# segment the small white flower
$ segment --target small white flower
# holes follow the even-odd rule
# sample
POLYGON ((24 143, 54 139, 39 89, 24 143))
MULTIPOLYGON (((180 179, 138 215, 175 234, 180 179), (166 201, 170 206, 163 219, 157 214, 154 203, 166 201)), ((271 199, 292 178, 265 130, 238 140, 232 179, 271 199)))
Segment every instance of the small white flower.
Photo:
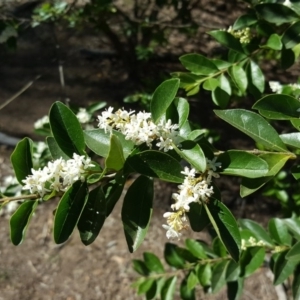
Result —
POLYGON ((34 128, 37 129, 42 129, 44 126, 45 125, 49 123, 49 119, 48 115, 46 115, 36 121, 34 124, 34 128))
POLYGON ((85 124, 89 122, 90 122, 92 116, 91 115, 85 108, 79 108, 79 110, 77 114, 76 115, 76 116, 80 123, 85 124))
POLYGON ((282 91, 283 87, 280 82, 276 81, 269 81, 269 85, 271 90, 273 93, 278 93, 279 95, 282 91))
POLYGON ((178 232, 171 227, 171 226, 163 224, 162 227, 167 230, 166 235, 167 238, 170 239, 176 239, 180 240, 180 237, 183 235, 179 232, 178 232))

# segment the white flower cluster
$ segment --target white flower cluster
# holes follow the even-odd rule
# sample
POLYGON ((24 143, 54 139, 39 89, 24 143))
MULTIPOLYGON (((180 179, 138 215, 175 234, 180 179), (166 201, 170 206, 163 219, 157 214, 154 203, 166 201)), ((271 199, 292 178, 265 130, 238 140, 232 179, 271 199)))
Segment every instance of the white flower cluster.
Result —
POLYGON ((53 190, 58 191, 64 191, 77 180, 81 180, 84 181, 87 168, 92 167, 91 159, 87 157, 78 155, 74 153, 73 155, 73 159, 65 160, 61 158, 47 164, 44 168, 36 170, 32 169, 32 175, 27 176, 23 181, 24 185, 22 190, 28 190, 32 193, 38 193, 42 197, 53 190))
POLYGON ((34 128, 37 129, 41 129, 45 126, 43 125, 49 124, 49 119, 48 115, 46 115, 36 121, 34 124, 34 128))
POLYGON ((176 124, 172 124, 171 120, 166 121, 161 121, 156 125, 151 119, 151 113, 141 112, 134 114, 134 111, 128 111, 120 109, 113 113, 113 108, 109 106, 108 110, 104 111, 101 116, 98 116, 99 128, 103 129, 110 132, 114 129, 118 130, 125 135, 125 139, 133 141, 135 145, 146 143, 149 148, 152 148, 152 143, 155 139, 157 141, 156 145, 160 150, 164 150, 166 152, 173 149, 174 145, 177 145, 178 141, 178 130, 179 126, 176 124))
POLYGON ((252 36, 250 28, 248 27, 245 28, 240 30, 234 30, 231 25, 227 30, 227 32, 228 32, 234 36, 235 38, 239 39, 240 43, 245 44, 247 44, 251 42, 252 36))
POLYGON ((84 108, 79 108, 79 110, 76 115, 77 118, 81 124, 85 124, 91 121, 92 115, 84 108))
POLYGON ((185 177, 183 184, 178 186, 180 192, 176 193, 173 193, 172 197, 176 202, 170 206, 174 212, 167 212, 163 215, 167 220, 167 224, 162 224, 163 228, 167 230, 166 234, 167 238, 180 238, 182 229, 188 228, 187 219, 185 213, 190 210, 190 203, 195 202, 202 203, 206 203, 213 194, 213 188, 211 185, 212 181, 212 177, 219 178, 219 174, 216 172, 217 168, 221 167, 221 163, 216 162, 216 157, 212 160, 207 159, 207 170, 203 173, 198 173, 194 168, 190 169, 187 166, 182 173, 185 177))
POLYGON ((266 246, 266 243, 265 242, 261 240, 257 241, 254 237, 250 237, 249 240, 242 239, 241 242, 241 249, 244 250, 245 250, 249 247, 253 247, 258 246, 262 247, 266 246))
POLYGON ((269 81, 269 85, 272 92, 275 93, 280 94, 283 90, 283 88, 287 86, 291 88, 293 92, 300 89, 300 84, 298 83, 292 83, 284 85, 277 81, 269 81))

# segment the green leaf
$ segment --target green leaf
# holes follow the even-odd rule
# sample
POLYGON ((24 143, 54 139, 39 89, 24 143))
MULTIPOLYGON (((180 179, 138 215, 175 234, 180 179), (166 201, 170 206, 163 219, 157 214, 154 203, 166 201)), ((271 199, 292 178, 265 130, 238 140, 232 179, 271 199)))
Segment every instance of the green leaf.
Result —
POLYGON ((183 268, 185 264, 185 260, 180 256, 176 250, 177 249, 177 245, 170 243, 166 243, 165 246, 164 253, 164 257, 166 261, 169 265, 178 269, 179 269, 183 268))
POLYGON ((196 278, 197 282, 198 280, 196 276, 195 276, 193 272, 190 272, 189 276, 188 274, 188 278, 186 278, 181 282, 180 289, 180 296, 182 300, 195 300, 195 288, 191 288, 188 286, 192 285, 188 282, 192 279, 189 278, 196 278), (193 276, 195 277, 192 277, 193 276))
POLYGON ((203 287, 207 287, 211 285, 212 271, 211 265, 210 264, 206 264, 204 265, 199 265, 199 269, 198 267, 197 272, 198 279, 200 283, 203 287))
POLYGON ((227 47, 228 48, 240 53, 244 53, 244 51, 240 43, 233 35, 226 31, 222 30, 213 30, 215 31, 210 31, 209 34, 215 38, 219 43, 227 47))
POLYGON ((300 109, 300 103, 297 99, 293 97, 288 95, 276 94, 272 94, 264 97, 255 103, 252 108, 259 110, 260 114, 269 119, 281 120, 285 120, 298 119, 300 114, 298 110, 300 109))
POLYGON ((248 27, 257 23, 257 16, 255 14, 251 13, 240 16, 233 25, 233 30, 239 30, 248 27))
POLYGON ((149 150, 147 151, 141 152, 133 156, 127 158, 127 162, 130 167, 135 171, 141 174, 146 176, 159 178, 163 180, 171 182, 180 183, 183 181, 184 177, 181 173, 182 169, 180 163, 175 159, 171 156, 165 153, 158 151, 149 150))
POLYGON ((168 278, 164 284, 161 291, 161 300, 173 300, 173 297, 175 290, 177 278, 178 277, 175 276, 168 278))
POLYGON ((108 155, 105 162, 105 168, 108 169, 116 170, 117 171, 123 168, 125 162, 125 158, 124 158, 122 145, 117 136, 113 134, 111 134, 110 139, 110 147, 108 155))
POLYGON ((282 51, 281 52, 281 66, 283 69, 287 69, 294 65, 295 61, 296 61, 296 57, 294 51, 291 49, 287 49, 283 47, 282 51))
POLYGON ((240 273, 240 264, 235 262, 236 261, 230 260, 228 266, 227 265, 226 276, 226 281, 229 282, 238 280, 240 273))
POLYGON ((226 270, 228 265, 228 261, 222 261, 219 263, 217 263, 213 269, 212 273, 211 286, 212 293, 216 293, 220 291, 223 286, 225 286, 226 282, 226 270))
POLYGON ((12 154, 10 158, 12 165, 14 169, 15 175, 19 183, 23 185, 23 184, 22 180, 26 179, 27 176, 31 174, 31 169, 33 168, 32 155, 32 142, 29 138, 25 138, 19 142, 18 143, 12 154))
POLYGON ((195 142, 186 140, 187 141, 183 141, 180 145, 180 150, 176 147, 174 147, 175 151, 192 166, 197 170, 203 172, 206 170, 206 160, 205 155, 202 150, 200 146, 196 143, 195 142))
POLYGON ((138 289, 138 293, 139 295, 142 294, 147 293, 151 288, 155 282, 155 280, 151 278, 147 278, 139 285, 138 289))
POLYGON ((293 245, 293 246, 287 253, 285 257, 288 260, 292 260, 298 262, 300 262, 300 241, 297 242, 297 243, 293 245))
POLYGON ((190 225, 193 231, 198 232, 202 231, 210 222, 206 211, 202 204, 193 202, 191 203, 190 204, 190 209, 188 213, 187 211, 187 215, 189 219, 190 225))
POLYGON ((300 21, 293 23, 284 33, 282 37, 282 42, 284 45, 286 49, 288 49, 292 48, 298 44, 300 43, 300 21))
POLYGON ((230 150, 224 153, 223 153, 218 157, 217 161, 221 163, 221 168, 219 172, 223 174, 230 175, 241 176, 245 177, 254 178, 260 177, 266 175, 268 172, 268 164, 262 159, 250 153, 242 151, 236 150, 230 150))
POLYGON ((214 91, 219 85, 219 81, 215 78, 208 78, 203 84, 203 89, 210 91, 214 91))
POLYGON ((103 101, 101 101, 99 102, 94 103, 90 105, 85 109, 91 114, 92 114, 97 111, 103 108, 107 105, 107 102, 103 101))
POLYGON ((281 134, 280 137, 281 139, 286 145, 291 146, 296 148, 300 148, 300 132, 295 132, 293 133, 281 134))
POLYGON ((287 227, 288 226, 289 231, 298 239, 296 240, 300 240, 300 220, 296 218, 287 218, 283 220, 287 227))
POLYGON ((63 152, 59 147, 56 141, 53 137, 50 136, 46 138, 46 140, 47 144, 53 160, 57 159, 62 158, 65 160, 67 160, 71 158, 63 152))
POLYGON ((89 193, 87 201, 78 222, 78 229, 80 233, 80 237, 83 244, 87 246, 94 242, 98 235, 103 225, 106 218, 106 207, 105 196, 101 186, 98 186, 89 193))
POLYGON ((260 93, 263 93, 265 88, 265 78, 263 73, 259 66, 252 60, 250 60, 249 71, 250 78, 249 78, 252 85, 256 87, 260 93))
POLYGON ((285 258, 288 251, 287 249, 286 251, 280 252, 275 262, 274 269, 274 285, 276 285, 280 284, 286 280, 293 272, 296 266, 299 262, 300 261, 289 260, 285 259, 285 258))
POLYGON ((181 56, 179 59, 182 64, 185 68, 191 72, 196 75, 211 75, 219 71, 218 69, 212 61, 204 56, 199 54, 188 54, 181 56))
POLYGON ((300 119, 293 119, 290 121, 293 126, 299 131, 300 131, 300 119))
POLYGON ((159 258, 154 254, 150 252, 145 252, 143 253, 144 261, 147 267, 151 272, 158 273, 164 273, 165 271, 163 266, 159 258))
POLYGON ((250 247, 243 251, 240 261, 241 272, 240 276, 245 278, 251 275, 263 264, 265 257, 265 249, 261 247, 250 247))
POLYGON ((238 226, 235 219, 229 209, 221 202, 217 200, 213 200, 211 199, 209 203, 204 205, 207 212, 209 218, 219 238, 220 238, 227 250, 235 261, 239 261, 241 243, 241 239, 239 231, 238 226))
POLYGON ((295 270, 294 273, 294 277, 292 285, 293 299, 300 299, 300 265, 298 265, 295 270))
POLYGON ((67 106, 60 102, 55 102, 52 106, 49 113, 49 121, 53 135, 60 149, 69 157, 73 157, 73 153, 76 153, 82 155, 84 154, 85 144, 83 133, 81 126, 76 116, 67 106))
POLYGON ((172 119, 171 120, 173 124, 175 123, 178 124, 180 129, 183 126, 187 120, 189 113, 189 104, 187 100, 183 98, 177 96, 169 107, 166 112, 166 120, 172 119))
POLYGON ((272 240, 265 230, 257 223, 251 220, 247 219, 246 219, 239 220, 239 221, 242 228, 250 230, 252 233, 254 238, 259 242, 259 241, 263 241, 266 245, 272 247, 274 243, 273 242, 272 240))
POLYGON ((11 218, 10 221, 10 235, 12 243, 17 246, 17 245, 22 244, 21 243, 25 237, 26 232, 31 218, 38 204, 38 200, 34 201, 30 200, 30 201, 23 202, 14 213, 11 218))
POLYGON ((263 145, 267 148, 271 150, 282 152, 286 152, 287 150, 286 146, 284 145, 275 129, 261 116, 253 112, 247 110, 239 109, 234 109, 230 110, 225 110, 223 111, 215 110, 216 115, 249 136, 255 141, 263 145))
MULTIPOLYGON (((86 146, 98 155, 105 158, 108 156, 110 148, 110 133, 106 132, 102 129, 96 129, 92 130, 88 130, 84 131, 84 135, 86 146)), ((122 146, 123 152, 125 159, 131 153, 134 146, 133 142, 129 140, 126 140, 124 135, 121 133, 117 131, 113 130, 113 134, 117 136, 122 146)))
POLYGON ((188 290, 193 290, 196 286, 198 282, 198 279, 194 271, 191 271, 188 276, 187 279, 187 286, 188 290))
POLYGON ((264 4, 260 4, 255 6, 255 9, 260 16, 261 17, 267 21, 271 23, 275 23, 276 25, 280 25, 284 23, 288 23, 296 21, 300 20, 299 19, 299 17, 293 10, 286 6, 281 4, 273 3, 266 3, 264 4))
POLYGON ((56 210, 54 221, 54 227, 53 231, 54 237, 54 241, 58 244, 63 243, 69 238, 78 222, 83 209, 86 203, 88 196, 88 188, 86 182, 76 181, 73 185, 68 188, 61 199, 56 210))
POLYGON ((212 92, 212 99, 214 103, 222 108, 228 107, 227 106, 230 99, 230 95, 225 91, 222 88, 218 87, 212 92))
POLYGON ((154 93, 151 102, 151 106, 150 108, 152 116, 154 123, 157 123, 159 120, 165 113, 167 109, 175 98, 177 91, 179 87, 180 80, 175 78, 164 81, 161 85, 160 84, 157 88, 154 93))
POLYGON ((143 276, 148 276, 150 272, 150 270, 149 270, 144 262, 144 261, 139 260, 135 259, 132 260, 133 265, 133 269, 138 273, 143 276))
POLYGON ((243 93, 245 93, 246 89, 247 89, 248 83, 247 75, 242 66, 238 64, 239 65, 234 65, 228 69, 228 72, 232 79, 235 84, 239 90, 243 93))
POLYGON ((280 50, 282 49, 282 45, 281 38, 278 34, 274 33, 272 34, 271 34, 267 41, 265 45, 261 46, 261 48, 267 48, 279 51, 280 50))
POLYGON ((207 257, 207 256, 202 245, 197 240, 191 239, 186 239, 185 244, 187 249, 196 257, 200 259, 206 259, 207 257))
POLYGON ((243 292, 244 278, 238 278, 238 280, 232 282, 228 282, 227 285, 227 294, 228 300, 237 300, 241 297, 243 292))
POLYGON ((141 244, 148 230, 151 218, 152 212, 153 188, 153 180, 145 176, 139 176, 133 183, 129 188, 125 196, 122 208, 122 219, 124 230, 125 235, 128 247, 130 252, 136 251, 141 244))

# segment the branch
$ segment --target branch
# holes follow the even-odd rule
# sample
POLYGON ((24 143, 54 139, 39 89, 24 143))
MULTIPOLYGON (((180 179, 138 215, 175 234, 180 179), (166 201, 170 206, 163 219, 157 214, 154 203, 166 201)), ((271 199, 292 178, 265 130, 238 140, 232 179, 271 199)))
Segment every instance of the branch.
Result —
POLYGON ((23 195, 12 197, 5 197, 0 199, 0 204, 6 203, 14 201, 25 200, 35 200, 39 198, 40 198, 40 196, 36 194, 33 194, 29 195, 23 195))

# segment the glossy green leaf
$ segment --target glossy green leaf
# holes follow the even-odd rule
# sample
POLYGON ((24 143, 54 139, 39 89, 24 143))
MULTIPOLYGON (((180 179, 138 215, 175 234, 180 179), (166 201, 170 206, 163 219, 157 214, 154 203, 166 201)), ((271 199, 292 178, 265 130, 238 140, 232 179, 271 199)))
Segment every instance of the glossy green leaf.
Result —
POLYGON ((210 31, 209 34, 215 38, 219 43, 227 47, 228 48, 240 53, 244 53, 244 51, 240 43, 233 35, 226 31, 222 30, 213 30, 215 31, 210 31))
POLYGON ((228 60, 231 64, 232 65, 236 63, 239 63, 247 58, 247 55, 243 53, 234 51, 235 50, 230 49, 228 53, 228 60))
POLYGON ((158 273, 164 273, 165 271, 163 266, 159 258, 154 254, 150 252, 145 252, 143 253, 144 261, 147 267, 151 272, 158 273))
POLYGON ((209 223, 210 225, 210 221, 209 219, 206 211, 202 204, 193 202, 191 203, 190 204, 190 209, 188 213, 187 211, 187 215, 189 219, 190 225, 193 231, 197 232, 201 232, 209 223))
POLYGON ((248 83, 247 75, 245 71, 242 66, 238 64, 239 65, 234 65, 228 69, 228 72, 232 79, 235 84, 239 90, 243 93, 245 93, 246 89, 247 89, 248 83))
POLYGON ((203 265, 199 265, 199 269, 198 267, 197 272, 198 279, 200 283, 203 287, 207 287, 211 285, 212 271, 211 265, 209 264, 205 264, 203 265))
POLYGON ((83 244, 87 246, 94 242, 98 235, 103 225, 106 218, 106 203, 104 194, 101 185, 89 192, 88 198, 78 222, 77 226, 80 233, 80 237, 83 244))
POLYGON ((263 264, 265 257, 265 249, 261 247, 250 247, 243 251, 240 261, 241 272, 240 276, 245 278, 251 275, 263 264))
POLYGON ((218 236, 216 236, 213 240, 212 244, 212 248, 215 254, 220 257, 226 257, 227 255, 227 251, 224 245, 218 236))
POLYGON ((300 20, 299 19, 299 17, 293 10, 286 6, 281 4, 273 3, 263 3, 265 4, 260 4, 255 6, 255 9, 262 18, 271 23, 275 23, 276 25, 280 25, 284 23, 288 23, 296 21, 300 20))
POLYGON ((216 115, 249 136, 255 141, 263 145, 267 148, 275 151, 284 152, 288 150, 281 140, 277 132, 264 118, 257 114, 253 112, 247 110, 241 109, 233 109, 231 110, 226 110, 222 111, 218 110, 215 110, 216 115))
POLYGON ((83 133, 81 126, 76 116, 67 106, 60 102, 55 102, 52 106, 49 113, 49 121, 53 135, 60 149, 69 157, 73 157, 73 153, 84 155, 85 143, 83 133))
POLYGON ((31 174, 31 169, 33 168, 32 155, 32 142, 29 138, 25 138, 19 142, 18 143, 12 154, 10 158, 12 165, 14 169, 15 175, 19 183, 23 185, 22 179, 23 181, 27 176, 31 174))
POLYGON ((221 262, 216 264, 212 271, 211 285, 211 289, 212 293, 216 293, 220 291, 223 286, 225 286, 226 282, 226 270, 228 265, 228 261, 221 261, 221 262))
POLYGON ((299 180, 300 178, 300 165, 294 165, 291 170, 291 172, 293 176, 296 180, 299 180))
POLYGON ((286 145, 291 146, 296 148, 300 148, 300 132, 296 132, 294 133, 281 134, 280 137, 281 139, 286 145))
POLYGON ((257 88, 260 93, 263 93, 265 88, 265 78, 263 73, 258 64, 257 64, 252 60, 250 60, 249 68, 248 68, 250 71, 250 76, 251 84, 252 84, 257 88))
POLYGON ((177 278, 178 277, 175 276, 168 278, 164 284, 161 291, 161 300, 173 300, 173 298, 175 290, 177 278))
POLYGON ((187 249, 196 257, 200 259, 206 259, 207 257, 207 256, 202 245, 197 240, 191 239, 186 239, 185 244, 187 249))
POLYGON ((143 276, 145 276, 149 275, 150 271, 147 267, 145 263, 143 263, 145 262, 140 260, 134 259, 132 261, 133 265, 133 269, 138 273, 143 276))
POLYGON ((147 293, 151 288, 155 282, 155 280, 151 278, 147 278, 139 285, 138 289, 138 293, 139 295, 142 294, 147 293))
POLYGON ((206 160, 205 155, 202 150, 198 143, 194 143, 196 142, 185 140, 187 141, 183 141, 180 145, 180 148, 174 147, 175 151, 192 166, 197 170, 203 172, 205 171, 206 167, 206 160))
POLYGON ((212 92, 212 99, 214 103, 222 108, 226 108, 228 104, 230 99, 230 95, 225 91, 222 88, 218 87, 212 92))
POLYGON ((10 236, 11 240, 14 245, 18 245, 22 242, 25 237, 26 232, 30 221, 33 214, 38 204, 38 200, 34 201, 30 200, 30 201, 23 202, 14 213, 11 217, 10 222, 10 236))
POLYGON ((282 45, 281 38, 278 34, 274 33, 268 38, 268 39, 265 45, 264 45, 260 48, 267 48, 279 51, 280 50, 282 49, 282 45))
POLYGON ((164 253, 164 257, 166 261, 169 265, 178 269, 183 268, 185 264, 185 260, 180 256, 176 250, 177 249, 177 245, 170 243, 166 243, 165 246, 164 253))
POLYGON ((179 59, 182 64, 185 68, 191 72, 196 75, 210 75, 215 73, 219 71, 218 69, 212 61, 204 56, 199 54, 193 54, 187 54, 180 57, 179 59))
POLYGON ((226 69, 232 65, 230 62, 223 60, 217 58, 217 59, 214 58, 210 60, 216 65, 216 66, 219 70, 223 70, 226 69))
POLYGON ((268 164, 262 159, 250 153, 242 151, 236 150, 230 150, 223 153, 218 157, 217 161, 221 163, 221 168, 219 172, 223 174, 230 175, 241 176, 245 177, 254 178, 260 177, 266 175, 268 172, 268 164))
POLYGON ((299 131, 300 131, 300 119, 293 119, 289 121, 292 123, 291 124, 299 131))
POLYGON ((128 247, 130 252, 136 251, 141 244, 148 230, 151 218, 152 212, 153 188, 153 180, 145 176, 140 176, 135 180, 129 188, 125 196, 122 208, 122 219, 124 230, 125 235, 128 247))
POLYGON ((278 94, 272 94, 264 97, 255 103, 252 108, 259 110, 260 114, 269 119, 284 120, 290 120, 295 118, 299 118, 300 113, 296 110, 300 110, 300 103, 297 99, 293 97, 288 95, 278 94))
POLYGON ((47 144, 53 160, 57 159, 62 158, 66 160, 70 159, 70 157, 63 152, 58 145, 56 141, 53 137, 49 136, 46 139, 47 144))
POLYGON ((300 262, 300 241, 298 241, 287 253, 285 257, 287 260, 291 260, 295 261, 300 262))
POLYGON ((282 219, 284 223, 288 227, 289 231, 290 232, 298 239, 296 240, 300 240, 300 220, 296 218, 285 218, 287 219, 282 219))
POLYGON ((172 119, 171 120, 174 125, 174 123, 178 124, 180 129, 183 126, 187 120, 189 113, 189 104, 187 100, 183 98, 179 97, 176 97, 169 107, 166 112, 166 120, 172 119))
POLYGON ((294 65, 295 61, 296 61, 296 57, 294 51, 291 49, 287 49, 283 47, 282 51, 281 52, 281 66, 283 69, 287 69, 294 65))
POLYGON ((299 262, 298 260, 296 261, 292 260, 288 260, 285 258, 288 251, 287 249, 286 251, 280 252, 275 262, 274 268, 273 273, 274 271, 274 285, 276 285, 280 284, 286 280, 293 272, 294 271, 296 266, 299 262))
POLYGON ((210 91, 214 91, 219 85, 219 81, 215 78, 208 78, 203 84, 203 89, 210 91))
MULTIPOLYGON (((284 33, 282 37, 282 42, 284 45, 286 49, 288 49, 292 48, 298 44, 300 43, 300 21, 293 23, 284 33)), ((299 21, 299 18, 298 19, 299 21)))
POLYGON ((230 260, 228 266, 227 265, 226 276, 226 281, 229 282, 238 280, 240 273, 240 264, 235 262, 236 261, 230 260))
POLYGON ((88 188, 86 182, 76 181, 73 185, 68 188, 61 199, 56 210, 54 221, 54 227, 53 231, 54 237, 54 241, 58 244, 65 242, 69 238, 78 222, 81 214, 86 203, 88 196, 88 188))
POLYGON ((229 282, 227 284, 227 294, 228 300, 239 300, 243 293, 244 279, 245 278, 239 278, 235 281, 229 282))
POLYGON ((174 78, 165 81, 156 89, 152 97, 150 111, 151 109, 152 119, 156 124, 159 120, 165 113, 167 109, 175 98, 177 91, 179 87, 180 81, 179 79, 174 78))
POLYGON ((182 300, 195 300, 195 288, 191 288, 191 279, 195 281, 195 277, 198 282, 198 280, 196 276, 195 276, 193 272, 189 272, 191 273, 187 276, 189 277, 182 280, 180 287, 180 296, 182 300))
POLYGON ((198 282, 198 279, 194 271, 191 271, 188 276, 187 279, 187 287, 189 290, 193 290, 196 286, 198 282))
POLYGON ((226 76, 222 73, 219 78, 219 87, 223 90, 229 95, 233 94, 232 93, 231 85, 229 80, 228 80, 227 76, 226 76))
MULTIPOLYGON (((91 130, 88 130, 84 131, 84 136, 87 147, 97 154, 102 157, 107 157, 110 149, 110 133, 106 132, 102 129, 95 129, 91 130)), ((126 140, 124 135, 121 133, 117 131, 113 130, 113 134, 117 136, 122 146, 123 152, 125 159, 131 153, 133 148, 134 148, 134 144, 130 140, 126 140)))
POLYGON ((108 155, 106 159, 105 164, 106 169, 110 169, 118 171, 119 170, 123 168, 125 161, 122 145, 117 136, 113 134, 110 137, 110 147, 108 155))
POLYGON ((181 174, 182 168, 179 162, 171 156, 165 153, 158 151, 149 150, 137 154, 128 158, 127 162, 132 169, 137 172, 143 175, 152 177, 156 177, 166 181, 178 183, 182 182, 184 178, 184 174, 181 174))
POLYGON ((239 231, 238 226, 234 217, 228 208, 221 202, 217 200, 210 200, 210 202, 204 205, 206 209, 209 218, 219 238, 220 238, 227 250, 235 261, 239 261, 241 243, 241 239, 239 231))
POLYGON ((246 14, 239 17, 238 18, 233 25, 233 30, 239 30, 248 27, 257 23, 257 16, 255 14, 251 13, 247 14, 246 14))
POLYGON ((273 242, 269 235, 267 233, 263 228, 262 226, 261 226, 257 223, 251 220, 247 219, 241 219, 239 221, 242 228, 250 230, 252 233, 254 238, 258 241, 262 241, 268 246, 273 246, 273 242))

